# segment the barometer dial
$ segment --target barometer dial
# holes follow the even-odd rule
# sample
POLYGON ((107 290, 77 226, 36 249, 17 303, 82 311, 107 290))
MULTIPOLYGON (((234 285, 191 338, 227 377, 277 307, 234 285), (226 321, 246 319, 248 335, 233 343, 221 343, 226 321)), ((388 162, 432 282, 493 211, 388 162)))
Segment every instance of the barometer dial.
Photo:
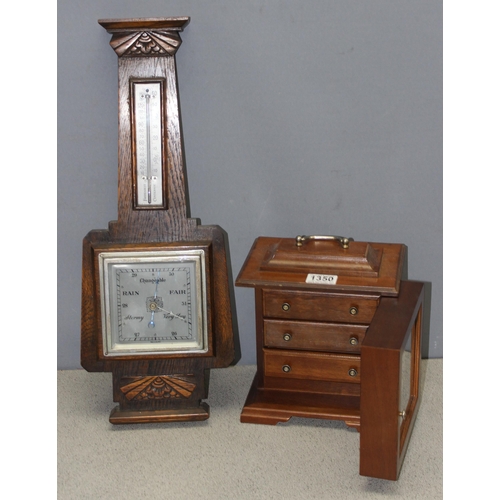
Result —
POLYGON ((103 327, 103 352, 105 356, 132 355, 137 353, 192 352, 204 353, 208 351, 206 321, 204 251, 197 249, 184 252, 175 251, 139 252, 102 252, 99 257, 100 279, 104 293, 101 299, 105 313, 102 319, 103 327))

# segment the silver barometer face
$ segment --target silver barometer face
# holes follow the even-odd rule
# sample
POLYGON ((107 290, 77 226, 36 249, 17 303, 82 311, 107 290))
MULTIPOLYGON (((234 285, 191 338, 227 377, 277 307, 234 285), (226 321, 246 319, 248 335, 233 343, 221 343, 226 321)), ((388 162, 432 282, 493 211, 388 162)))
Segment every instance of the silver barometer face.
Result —
POLYGON ((207 325, 205 251, 200 249, 182 251, 155 251, 103 252, 99 254, 99 270, 101 285, 101 300, 103 343, 103 352, 105 356, 123 356, 139 354, 185 353, 204 353, 208 351, 207 325))

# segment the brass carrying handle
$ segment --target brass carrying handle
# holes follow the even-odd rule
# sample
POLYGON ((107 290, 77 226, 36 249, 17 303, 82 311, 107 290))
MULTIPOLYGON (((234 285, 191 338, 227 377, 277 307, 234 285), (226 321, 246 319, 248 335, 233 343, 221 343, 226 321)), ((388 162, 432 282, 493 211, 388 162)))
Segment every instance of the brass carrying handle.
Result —
POLYGON ((296 237, 296 245, 299 247, 311 240, 322 241, 338 241, 344 249, 348 249, 350 241, 354 241, 353 238, 348 238, 341 236, 312 235, 308 236, 300 235, 296 237))

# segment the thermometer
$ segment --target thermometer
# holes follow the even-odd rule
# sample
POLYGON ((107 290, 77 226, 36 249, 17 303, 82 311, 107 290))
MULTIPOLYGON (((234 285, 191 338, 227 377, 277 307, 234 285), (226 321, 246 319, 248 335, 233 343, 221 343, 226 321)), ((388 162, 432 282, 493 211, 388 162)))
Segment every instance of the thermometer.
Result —
POLYGON ((136 206, 141 207, 156 207, 163 206, 163 198, 162 149, 162 95, 160 82, 133 82, 133 91, 135 120, 134 127, 136 162, 136 206))

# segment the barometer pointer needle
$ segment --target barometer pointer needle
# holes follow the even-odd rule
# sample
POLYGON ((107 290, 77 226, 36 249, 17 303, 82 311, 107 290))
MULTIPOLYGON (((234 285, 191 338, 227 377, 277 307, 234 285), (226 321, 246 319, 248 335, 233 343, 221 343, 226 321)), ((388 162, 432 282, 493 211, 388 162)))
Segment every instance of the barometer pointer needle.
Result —
MULTIPOLYGON (((155 310, 153 310, 151 314, 151 318, 149 324, 148 322, 148 326, 149 328, 153 328, 155 327, 154 318, 155 310)), ((156 282, 156 286, 154 296, 154 302, 157 309, 158 307, 156 303, 157 293, 159 281, 159 270, 158 272, 158 276, 156 282)))

